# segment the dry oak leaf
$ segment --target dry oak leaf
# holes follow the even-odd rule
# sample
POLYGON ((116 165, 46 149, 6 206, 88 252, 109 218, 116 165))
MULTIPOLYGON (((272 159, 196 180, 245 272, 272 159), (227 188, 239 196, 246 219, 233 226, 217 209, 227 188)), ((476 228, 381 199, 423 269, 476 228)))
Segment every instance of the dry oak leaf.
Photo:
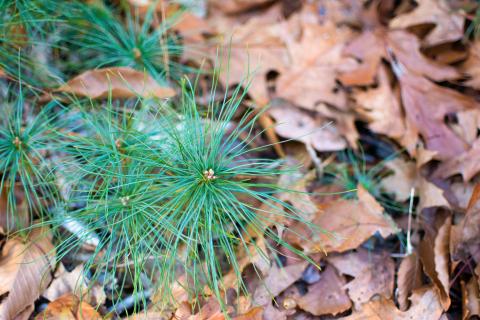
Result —
MULTIPOLYGON (((219 76, 220 81, 226 86, 244 82, 247 76, 249 79, 249 94, 259 105, 266 105, 269 100, 269 95, 267 83, 267 74, 272 71, 280 73, 288 65, 290 60, 287 49, 281 35, 291 29, 292 24, 288 21, 274 24, 268 24, 260 19, 252 18, 245 23, 235 27, 231 33, 223 35, 222 52, 221 60, 223 69, 219 76)), ((209 52, 214 60, 219 59, 218 54, 218 48, 209 52)))
POLYGON ((389 78, 387 72, 386 67, 380 66, 378 70, 378 87, 370 89, 366 91, 362 90, 357 90, 352 93, 357 105, 354 110, 366 118, 369 124, 369 128, 374 132, 385 135, 394 139, 401 140, 405 133, 406 129, 403 112, 400 103, 400 98, 398 92, 391 87, 389 78))
POLYGON ((87 71, 75 77, 56 90, 58 91, 86 97, 94 99, 109 97, 110 92, 113 98, 132 98, 140 96, 145 97, 168 98, 175 95, 175 91, 170 88, 160 86, 152 77, 145 73, 126 67, 114 67, 108 68, 96 69, 87 71))
POLYGON ((28 236, 27 241, 23 241, 17 237, 12 238, 7 241, 4 246, 0 258, 0 296, 7 295, 0 303, 0 319, 13 319, 24 310, 30 307, 38 298, 50 282, 52 277, 51 273, 55 267, 55 252, 48 229, 44 228, 36 228, 28 236))
POLYGON ((281 73, 277 80, 276 96, 287 100, 302 107, 313 110, 317 104, 322 102, 331 104, 341 109, 346 109, 346 95, 337 85, 336 78, 339 71, 346 71, 356 66, 356 62, 352 59, 342 55, 344 45, 352 36, 351 30, 345 27, 339 27, 328 21, 322 25, 310 23, 303 23, 301 40, 291 39, 285 33, 285 38, 291 58, 291 67, 281 73))
POLYGON ((378 232, 381 236, 385 238, 397 232, 395 224, 389 216, 384 214, 384 208, 359 184, 357 192, 358 199, 348 200, 343 199, 320 205, 317 214, 312 223, 319 227, 323 232, 314 232, 304 224, 294 223, 285 233, 286 240, 303 248, 306 253, 322 251, 326 253, 333 252, 342 252, 357 248, 362 243, 378 232))
POLYGON ((341 313, 350 309, 352 304, 344 288, 346 281, 344 277, 339 275, 332 266, 328 266, 320 273, 320 280, 309 286, 307 293, 299 298, 296 302, 300 308, 316 316, 331 314, 334 315, 341 313))
POLYGON ((464 15, 458 12, 454 12, 449 6, 448 0, 418 0, 418 5, 414 10, 408 13, 402 14, 390 21, 390 28, 405 28, 419 25, 432 24, 436 26, 427 35, 423 41, 426 46, 432 46, 448 42, 453 42, 463 38, 464 36, 464 15))
POLYGON ((478 108, 480 105, 473 99, 449 88, 445 88, 435 84, 423 77, 410 73, 400 66, 396 68, 396 75, 400 82, 402 101, 405 109, 406 119, 424 139, 427 149, 437 151, 437 156, 440 160, 458 157, 470 148, 464 139, 456 134, 445 122, 445 117, 449 114, 466 110, 478 108))
POLYGON ((470 47, 468 51, 469 55, 468 59, 459 67, 465 73, 471 77, 465 84, 472 87, 476 89, 480 89, 480 41, 475 41, 470 47))
POLYGON ((480 138, 473 143, 470 149, 466 151, 448 159, 442 163, 437 169, 436 174, 443 178, 446 178, 459 173, 462 175, 464 181, 470 181, 480 170, 480 161, 478 161, 480 158, 480 138))
POLYGON ((392 300, 383 298, 372 300, 362 306, 361 310, 353 312, 352 315, 340 318, 343 320, 391 320, 439 320, 442 315, 443 310, 437 293, 435 289, 430 287, 419 289, 414 291, 411 298, 411 307, 405 312, 398 310, 392 300))
POLYGON ((403 258, 398 269, 397 280, 398 295, 397 298, 399 304, 400 310, 405 311, 407 310, 409 304, 408 299, 412 291, 420 287, 422 283, 422 270, 420 261, 416 253, 413 253, 403 258))
POLYGON ((94 308, 87 303, 80 300, 79 298, 72 294, 66 294, 55 300, 47 305, 46 309, 41 313, 35 317, 35 320, 101 320, 102 318, 94 308))
POLYGON ((355 277, 343 287, 347 290, 350 298, 354 303, 356 309, 360 309, 362 304, 368 302, 373 296, 378 295, 388 298, 392 297, 395 273, 395 266, 393 261, 386 252, 376 253, 363 249, 359 249, 355 252, 350 252, 345 254, 328 257, 328 260, 341 274, 355 277))
POLYGON ((450 66, 440 64, 427 58, 421 53, 419 40, 416 36, 403 30, 395 30, 391 31, 379 27, 372 30, 365 31, 346 46, 343 51, 343 55, 352 56, 358 59, 362 62, 357 68, 344 73, 339 76, 339 80, 346 85, 367 85, 374 84, 378 69, 383 58, 391 62, 393 57, 404 66, 409 71, 429 78, 435 81, 439 81, 459 78, 461 75, 456 69, 450 66))

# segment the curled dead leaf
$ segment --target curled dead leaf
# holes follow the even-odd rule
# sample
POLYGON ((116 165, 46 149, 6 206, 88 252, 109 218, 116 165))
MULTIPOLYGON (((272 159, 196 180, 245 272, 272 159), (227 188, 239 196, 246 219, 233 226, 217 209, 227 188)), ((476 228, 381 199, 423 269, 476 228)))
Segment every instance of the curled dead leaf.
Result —
POLYGON ((152 77, 145 73, 126 67, 114 67, 91 70, 85 72, 68 81, 68 82, 56 90, 58 91, 95 99, 108 97, 110 93, 115 98, 131 98, 140 96, 145 97, 168 98, 175 95, 175 91, 170 88, 160 86, 152 77))
POLYGON ((102 318, 98 312, 91 306, 87 303, 81 300, 73 294, 67 294, 55 300, 47 305, 46 309, 41 313, 35 317, 35 320, 53 320, 57 319, 68 320, 101 320, 102 318))
POLYGON ((408 299, 412 291, 420 287, 422 282, 422 274, 420 261, 416 253, 413 253, 403 258, 400 264, 397 276, 398 297, 397 297, 399 305, 401 311, 406 311, 408 308, 408 299))
POLYGON ((30 233, 26 242, 16 237, 9 239, 3 247, 0 259, 0 295, 8 294, 0 303, 0 319, 13 319, 23 311, 31 306, 49 284, 52 278, 51 272, 55 267, 55 252, 48 229, 44 228, 37 228, 30 233))

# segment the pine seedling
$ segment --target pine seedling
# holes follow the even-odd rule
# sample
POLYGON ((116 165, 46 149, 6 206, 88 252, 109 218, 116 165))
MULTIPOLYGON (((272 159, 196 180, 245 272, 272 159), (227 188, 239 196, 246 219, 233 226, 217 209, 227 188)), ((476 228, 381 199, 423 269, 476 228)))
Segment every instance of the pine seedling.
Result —
MULTIPOLYGON (((47 58, 45 55, 46 48, 49 47, 51 42, 49 38, 54 31, 61 18, 59 12, 69 11, 67 10, 58 10, 59 5, 56 1, 50 0, 0 0, 0 69, 12 79, 16 79, 19 74, 22 76, 22 83, 39 87, 44 87, 50 85, 54 75, 52 71, 44 63, 47 58)), ((62 3, 61 6, 67 6, 62 3)))
POLYGON ((69 156, 67 175, 71 185, 68 200, 63 212, 51 221, 58 229, 67 220, 81 227, 61 241, 58 250, 60 258, 87 242, 95 246, 94 254, 87 264, 87 269, 92 270, 94 279, 111 279, 103 284, 113 294, 114 305, 125 295, 128 287, 139 300, 133 308, 136 312, 146 304, 148 293, 158 289, 161 297, 160 307, 166 307, 174 303, 173 285, 178 281, 179 273, 186 275, 185 288, 193 301, 198 301, 207 289, 222 302, 225 297, 226 284, 223 277, 231 268, 237 279, 238 293, 248 294, 241 275, 242 270, 237 257, 238 250, 257 255, 268 261, 271 255, 280 264, 275 247, 284 246, 308 260, 305 254, 286 243, 275 230, 275 226, 288 219, 308 223, 299 211, 277 197, 280 192, 289 192, 277 186, 276 179, 282 174, 288 174, 293 169, 285 168, 281 161, 254 157, 259 148, 250 148, 249 144, 261 133, 255 133, 254 126, 258 114, 247 113, 233 126, 233 119, 245 94, 239 87, 219 103, 212 103, 203 111, 196 103, 193 89, 185 83, 182 87, 183 96, 179 113, 165 106, 150 106, 150 112, 144 112, 149 104, 142 103, 135 108, 125 106, 115 107, 111 100, 100 110, 83 110, 82 126, 64 138, 69 156), (266 249, 261 249, 254 239, 265 236, 272 242, 266 241, 266 249))
MULTIPOLYGON (((355 190, 359 184, 366 189, 370 194, 386 208, 393 211, 402 212, 404 208, 402 205, 394 201, 386 195, 380 182, 391 173, 386 166, 386 162, 397 156, 397 152, 374 165, 369 165, 366 160, 362 149, 360 149, 362 154, 358 155, 353 151, 349 150, 339 153, 339 163, 333 163, 325 168, 325 174, 324 178, 325 182, 335 184, 341 187, 344 191, 355 190)), ((356 193, 348 192, 342 196, 346 198, 352 198, 356 197, 356 193)))
POLYGON ((154 6, 142 17, 136 12, 132 13, 129 6, 124 18, 121 17, 120 12, 105 5, 79 5, 73 18, 69 19, 65 37, 71 51, 78 52, 78 60, 71 62, 71 70, 86 70, 105 67, 131 67, 140 71, 146 70, 151 76, 159 82, 165 82, 167 78, 178 78, 181 71, 185 71, 185 67, 175 61, 182 53, 182 47, 178 40, 169 32, 173 20, 159 22, 155 14, 154 6))
POLYGON ((46 205, 51 204, 55 201, 55 188, 49 177, 50 171, 46 156, 54 147, 55 136, 52 129, 56 116, 51 112, 57 103, 51 103, 43 107, 37 115, 31 112, 32 105, 27 105, 21 87, 18 95, 13 99, 6 99, 1 103, 2 113, 0 120, 0 192, 6 197, 7 217, 7 232, 27 227, 29 221, 32 221, 35 215, 40 217, 44 215, 46 205), (17 205, 19 201, 25 201, 21 210, 17 205))

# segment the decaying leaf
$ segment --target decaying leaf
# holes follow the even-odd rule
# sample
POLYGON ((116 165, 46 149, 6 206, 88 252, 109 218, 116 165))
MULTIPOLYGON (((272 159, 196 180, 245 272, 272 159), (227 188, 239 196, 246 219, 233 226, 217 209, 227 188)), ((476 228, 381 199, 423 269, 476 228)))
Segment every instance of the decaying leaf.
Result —
POLYGON ((303 24, 302 37, 297 43, 292 39, 287 42, 292 62, 292 67, 282 73, 278 79, 276 91, 278 97, 283 98, 305 108, 313 110, 318 103, 323 102, 329 103, 336 106, 341 109, 345 109, 346 105, 346 94, 339 90, 335 81, 338 70, 342 68, 347 68, 355 63, 347 58, 342 56, 342 51, 346 41, 351 36, 351 32, 347 29, 337 27, 332 23, 328 22, 323 25, 311 24, 303 24), (315 46, 310 45, 316 42, 315 46))
POLYGON ((256 304, 261 305, 265 305, 269 303, 272 299, 283 291, 300 278, 307 265, 308 264, 304 261, 281 268, 275 265, 273 265, 268 275, 262 283, 258 287, 255 292, 253 297, 256 304))
POLYGON ((465 83, 470 86, 476 89, 480 89, 480 41, 475 41, 470 47, 468 51, 469 55, 468 59, 461 65, 461 70, 465 73, 470 76, 470 79, 465 83))
POLYGON ((333 267, 327 266, 325 270, 323 270, 318 281, 308 287, 308 293, 297 300, 297 303, 300 308, 312 314, 317 316, 330 314, 335 315, 350 309, 352 304, 343 287, 346 282, 344 277, 338 275, 333 267))
POLYGON ((453 132, 444 121, 447 114, 453 113, 478 107, 478 103, 471 98, 456 91, 436 85, 423 77, 402 71, 399 71, 398 77, 400 82, 402 101, 405 109, 407 121, 420 133, 424 140, 428 149, 439 152, 436 155, 441 159, 445 159, 454 158, 468 150, 469 146, 464 140, 453 132))
POLYGON ((350 299, 354 302, 356 309, 360 309, 362 304, 368 302, 373 296, 378 295, 388 298, 392 297, 393 292, 395 268, 393 261, 386 252, 380 253, 369 252, 364 249, 359 249, 355 252, 351 252, 341 255, 329 257, 328 261, 333 264, 338 271, 342 274, 354 277, 354 279, 347 283, 344 287, 348 292, 350 299))
POLYGON ((73 294, 67 294, 59 298, 48 304, 47 308, 41 313, 35 317, 35 320, 52 320, 56 319, 69 320, 99 320, 103 319, 97 311, 91 306, 87 303, 81 300, 73 294))
POLYGON ((480 163, 478 160, 480 157, 480 138, 473 143, 470 149, 466 151, 448 159, 441 164, 437 170, 438 175, 444 178, 451 176, 458 173, 462 174, 464 180, 467 181, 471 180, 476 174, 480 172, 480 163))
POLYGON ((353 93, 358 106, 355 110, 367 118, 371 130, 378 133, 383 134, 395 139, 400 139, 404 136, 406 128, 403 118, 403 113, 400 104, 399 94, 391 87, 387 72, 385 67, 380 66, 378 70, 378 87, 366 91, 360 90, 353 93))
POLYGON ((0 295, 7 295, 0 303, 0 319, 13 319, 23 311, 31 306, 49 284, 52 278, 51 273, 55 266, 55 252, 48 229, 44 228, 38 228, 33 230, 26 241, 22 241, 19 237, 9 239, 3 247, 0 259, 0 295))
POLYGON ((57 89, 57 91, 82 96, 88 97, 92 99, 105 98, 111 93, 112 97, 119 98, 129 98, 141 96, 144 97, 169 98, 175 95, 175 91, 170 88, 161 86, 151 77, 147 74, 127 67, 113 67, 111 68, 98 69, 87 71, 70 80, 64 85, 57 89))
POLYGON ((228 14, 238 13, 243 11, 250 10, 255 8, 272 2, 271 0, 213 0, 209 1, 210 5, 219 9, 228 14))
POLYGON ((445 247, 446 238, 450 236, 447 232, 449 225, 448 218, 447 218, 433 240, 429 237, 425 237, 420 243, 418 253, 421 260, 424 272, 431 280, 436 290, 443 309, 447 310, 451 303, 451 300, 449 294, 449 285, 448 281, 449 277, 449 269, 444 269, 448 267, 449 255, 449 246, 448 241, 445 247))
POLYGON ((406 28, 412 26, 427 24, 433 24, 434 28, 427 35, 424 40, 425 45, 430 46, 437 45, 446 42, 451 42, 459 40, 463 37, 464 28, 463 27, 465 19, 463 15, 459 12, 454 12, 449 6, 449 1, 443 0, 421 0, 413 11, 395 17, 390 23, 390 27, 395 28, 406 28))
MULTIPOLYGON (((442 286, 442 289, 446 296, 449 296, 450 286, 449 280, 450 268, 449 264, 450 260, 449 247, 450 239, 451 217, 449 217, 441 227, 438 231, 437 237, 435 238, 434 247, 434 254, 435 270, 437 274, 439 282, 442 286)), ((442 299, 444 310, 448 310, 450 303, 449 299, 442 299)))
POLYGON ((422 270, 421 266, 420 261, 416 253, 413 253, 403 258, 400 264, 397 277, 398 297, 397 297, 399 305, 401 311, 405 311, 408 309, 409 301, 408 299, 412 291, 420 287, 422 282, 422 270))
POLYGON ((356 248, 365 241, 377 232, 383 237, 387 237, 396 232, 395 224, 389 216, 385 215, 382 207, 362 186, 358 186, 358 200, 338 200, 320 206, 317 215, 312 222, 325 232, 318 234, 313 234, 306 226, 295 224, 290 228, 294 231, 286 231, 286 238, 291 242, 296 243, 302 247, 306 252, 316 252, 320 251, 329 252, 342 252, 356 248))
POLYGON ((411 302, 411 306, 407 311, 403 312, 397 309, 393 301, 384 298, 373 300, 363 305, 361 310, 353 312, 352 315, 341 318, 339 319, 346 320, 409 320, 413 319, 424 320, 439 320, 442 314, 443 310, 439 300, 438 294, 436 293, 435 289, 431 287, 416 290, 412 295, 411 302))
POLYGON ((364 85, 373 84, 382 59, 386 59, 392 62, 399 62, 409 72, 424 76, 437 81, 460 78, 460 74, 455 68, 437 63, 425 57, 420 51, 420 42, 416 36, 403 30, 394 30, 390 31, 382 28, 378 28, 374 30, 367 30, 345 47, 344 52, 345 55, 355 57, 362 62, 358 67, 343 74, 339 78, 342 83, 349 85, 364 85))
POLYGON ((330 125, 328 120, 316 115, 312 115, 302 110, 286 105, 279 105, 281 106, 269 108, 269 113, 275 120, 277 124, 275 127, 277 134, 283 137, 293 139, 310 145, 318 151, 336 151, 346 149, 347 143, 334 125, 330 125))
POLYGON ((462 305, 463 303, 462 309, 463 313, 462 318, 464 320, 468 319, 474 316, 480 316, 480 295, 477 277, 474 275, 466 284, 462 280, 461 284, 462 288, 462 305))

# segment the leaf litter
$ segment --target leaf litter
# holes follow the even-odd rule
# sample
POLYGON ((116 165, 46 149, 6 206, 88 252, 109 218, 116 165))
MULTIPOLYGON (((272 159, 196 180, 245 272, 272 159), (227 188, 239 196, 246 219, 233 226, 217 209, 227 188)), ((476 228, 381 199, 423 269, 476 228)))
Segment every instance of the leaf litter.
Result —
MULTIPOLYGON (((160 15, 178 12, 183 16, 174 28, 194 50, 183 52, 184 63, 198 64, 202 60, 226 59, 220 71, 220 81, 224 88, 240 82, 252 72, 248 102, 260 109, 271 104, 261 123, 270 143, 286 140, 277 153, 292 161, 302 152, 308 166, 300 169, 301 174, 293 183, 288 175, 279 179, 295 184, 298 196, 285 199, 294 206, 308 209, 310 221, 324 231, 316 234, 298 222, 279 219, 274 221, 278 232, 288 243, 308 254, 316 264, 308 264, 286 247, 279 247, 265 258, 244 250, 238 254, 242 275, 246 280, 251 295, 229 296, 229 289, 236 285, 235 273, 225 274, 227 315, 213 296, 197 297, 194 305, 181 286, 174 288, 178 303, 169 310, 157 310, 153 302, 147 313, 128 316, 123 319, 237 319, 469 319, 480 314, 480 208, 479 204, 480 110, 478 90, 480 86, 479 40, 464 31, 475 22, 472 17, 479 6, 475 1, 424 0, 420 1, 327 1, 210 0, 204 3, 208 10, 206 15, 180 11, 179 6, 161 2, 154 11, 160 15), (340 156, 342 150, 351 150, 361 157, 358 167, 340 156), (350 181, 351 189, 334 183, 340 181, 350 181), (328 169, 333 167, 335 174, 327 180, 328 169), (450 55, 455 59, 439 59, 450 55)), ((31 238, 43 230, 35 230, 26 241, 16 237, 2 237, 0 263, 0 319, 97 319, 114 316, 108 312, 108 295, 86 279, 80 279, 82 255, 88 253, 89 248, 70 258, 68 271, 64 260, 56 262, 51 237, 31 238)), ((91 98, 172 97, 176 91, 158 83, 146 73, 126 67, 110 67, 84 71, 53 91, 91 98)), ((0 199, 0 222, 5 214, 6 199, 0 199)), ((144 8, 151 2, 130 1, 133 6, 144 8)), ((155 292, 150 299, 154 302, 162 292, 155 292)), ((257 246, 268 239, 256 239, 257 246)), ((7 76, 0 68, 0 77, 7 76)))

